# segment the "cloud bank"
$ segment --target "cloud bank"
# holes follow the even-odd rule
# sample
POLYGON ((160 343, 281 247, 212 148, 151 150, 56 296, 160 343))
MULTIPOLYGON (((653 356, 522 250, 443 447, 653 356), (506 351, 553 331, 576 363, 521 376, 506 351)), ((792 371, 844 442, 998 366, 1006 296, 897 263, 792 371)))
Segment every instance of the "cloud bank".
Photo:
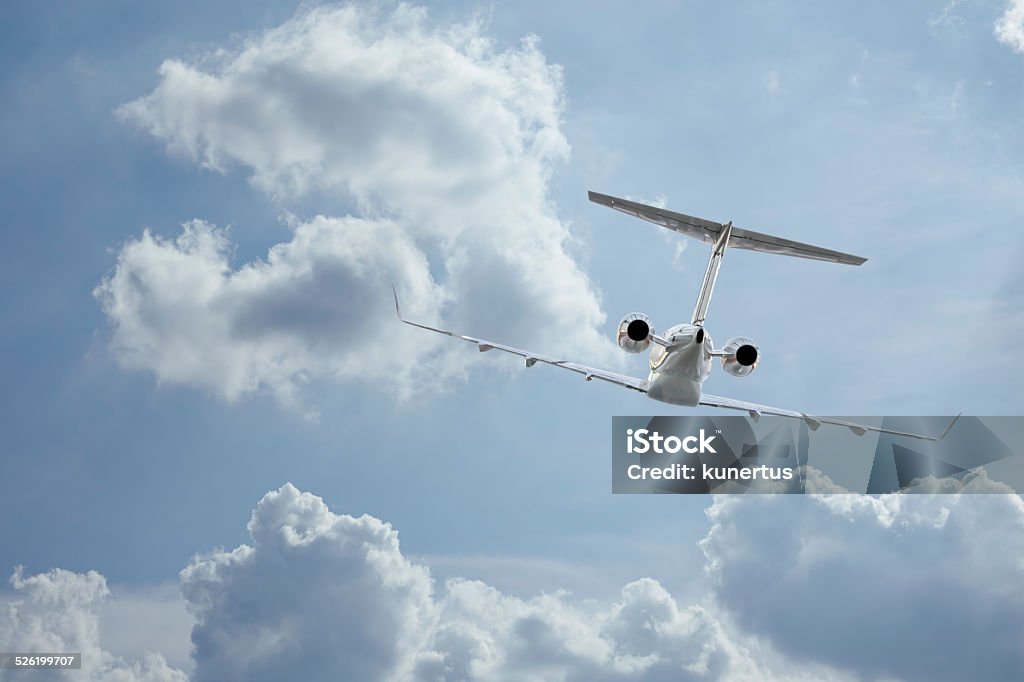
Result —
MULTIPOLYGON (((560 68, 547 63, 534 37, 515 48, 499 51, 477 22, 434 28, 422 9, 401 5, 390 12, 367 5, 306 9, 282 25, 192 63, 164 61, 154 91, 117 109, 120 119, 164 143, 168 151, 216 172, 245 169, 253 186, 285 206, 300 198, 315 204, 328 195, 349 197, 355 214, 294 222, 292 239, 271 249, 266 258, 232 269, 228 234, 198 220, 186 224, 177 239, 162 239, 148 233, 121 246, 115 268, 94 291, 113 328, 113 346, 126 366, 153 372, 160 381, 198 386, 230 400, 265 388, 287 401, 307 379, 349 379, 357 368, 372 368, 386 354, 389 371, 379 373, 408 392, 416 368, 436 357, 433 343, 422 336, 391 349, 367 341, 410 331, 383 321, 391 312, 389 280, 397 283, 412 312, 430 324, 443 320, 458 330, 556 352, 572 348, 581 360, 609 357, 611 345, 597 330, 604 321, 597 292, 570 252, 572 237, 547 196, 552 166, 566 158, 570 148, 560 128, 564 99, 560 68)), ((461 349, 436 362, 431 374, 458 375, 473 355, 461 349)))
MULTIPOLYGON (((707 600, 683 606, 657 581, 643 577, 625 585, 611 600, 578 600, 567 591, 525 598, 504 593, 480 581, 455 578, 437 586, 428 569, 402 555, 396 530, 376 517, 336 514, 318 497, 287 484, 260 500, 248 525, 251 543, 197 556, 181 573, 182 594, 196 624, 192 632, 194 680, 360 679, 416 681, 497 680, 907 680, 1020 679, 1024 672, 1024 601, 1017 588, 1024 576, 1024 501, 1015 495, 795 496, 718 496, 708 511, 711 527, 701 545, 707 558, 707 600)), ((102 576, 56 571, 29 578, 15 573, 14 587, 28 596, 8 613, 0 645, 88 651, 101 666, 92 679, 185 679, 155 654, 128 664, 103 652, 98 643, 95 605, 107 595, 102 576)), ((977 478, 970 485, 999 489, 977 478)))
POLYGON ((709 680, 822 679, 816 666, 769 666, 773 661, 741 638, 730 637, 708 609, 695 605, 683 609, 656 580, 642 579, 627 584, 613 603, 576 603, 567 592, 524 599, 503 593, 479 581, 451 579, 437 595, 428 568, 412 563, 401 554, 396 530, 379 519, 335 514, 319 498, 288 484, 267 494, 257 506, 248 525, 253 544, 200 556, 181 573, 184 597, 197 623, 193 633, 196 680, 346 679, 439 681, 444 680, 709 680))

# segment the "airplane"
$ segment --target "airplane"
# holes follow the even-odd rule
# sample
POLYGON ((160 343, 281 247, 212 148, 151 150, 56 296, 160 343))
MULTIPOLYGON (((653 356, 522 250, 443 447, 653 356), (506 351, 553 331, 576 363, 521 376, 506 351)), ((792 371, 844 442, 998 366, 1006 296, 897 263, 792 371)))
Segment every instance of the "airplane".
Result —
POLYGON ((673 405, 714 407, 745 411, 755 423, 763 414, 802 419, 812 431, 822 424, 841 425, 860 437, 869 431, 932 441, 942 440, 958 419, 958 414, 938 436, 911 433, 824 417, 703 393, 703 384, 711 374, 714 359, 718 357, 725 372, 736 377, 749 376, 761 358, 758 345, 748 337, 731 337, 722 348, 716 348, 704 325, 713 290, 724 255, 729 247, 857 266, 864 264, 866 258, 735 227, 731 221, 724 224, 590 191, 587 195, 591 201, 642 219, 711 245, 712 249, 700 291, 689 323, 678 324, 657 335, 650 319, 643 313, 635 312, 625 316, 617 327, 616 340, 621 349, 629 353, 640 353, 650 348, 648 379, 640 379, 548 356, 406 320, 402 315, 396 290, 393 285, 396 313, 402 323, 475 343, 482 353, 496 349, 523 357, 528 368, 540 362, 581 374, 588 382, 595 378, 646 394, 649 398, 673 405))

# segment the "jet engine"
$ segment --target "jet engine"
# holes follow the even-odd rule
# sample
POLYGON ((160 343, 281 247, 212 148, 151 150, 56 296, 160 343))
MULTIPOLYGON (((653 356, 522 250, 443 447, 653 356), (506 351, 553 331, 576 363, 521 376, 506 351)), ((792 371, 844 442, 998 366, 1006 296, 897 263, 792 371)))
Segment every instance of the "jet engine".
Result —
POLYGON ((617 330, 617 343, 624 350, 630 353, 641 353, 650 346, 651 338, 655 331, 650 319, 645 314, 637 312, 625 316, 620 323, 617 330))
POLYGON ((730 338, 722 350, 726 353, 721 358, 722 368, 730 375, 741 377, 749 375, 755 369, 759 356, 759 351, 755 342, 751 339, 743 337, 730 338))

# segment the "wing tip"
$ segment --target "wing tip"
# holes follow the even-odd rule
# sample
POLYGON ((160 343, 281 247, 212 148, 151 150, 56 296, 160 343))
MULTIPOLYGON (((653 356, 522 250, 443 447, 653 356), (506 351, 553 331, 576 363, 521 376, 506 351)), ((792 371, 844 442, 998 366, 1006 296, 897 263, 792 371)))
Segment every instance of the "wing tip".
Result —
POLYGON ((397 290, 395 285, 392 281, 391 285, 393 293, 396 315, 400 321, 405 322, 404 318, 402 316, 400 309, 399 299, 397 294, 397 290))
POLYGON ((935 440, 942 441, 949 432, 962 415, 962 412, 956 415, 945 428, 942 432, 935 440))

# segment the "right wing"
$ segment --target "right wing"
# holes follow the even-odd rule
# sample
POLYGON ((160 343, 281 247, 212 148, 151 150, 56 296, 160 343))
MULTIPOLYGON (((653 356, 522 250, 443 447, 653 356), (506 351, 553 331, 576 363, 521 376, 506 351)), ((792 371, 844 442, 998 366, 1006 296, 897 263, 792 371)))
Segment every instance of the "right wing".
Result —
MULTIPOLYGON (((590 200, 622 212, 651 222, 710 244, 714 244, 723 229, 723 224, 594 192, 587 192, 590 200)), ((727 247, 751 250, 852 265, 861 265, 868 259, 861 257, 783 238, 734 227, 727 247)))
POLYGON ((701 398, 699 404, 706 406, 739 410, 748 412, 751 418, 755 421, 763 414, 801 419, 805 421, 811 429, 815 430, 823 423, 841 426, 848 428, 856 435, 861 436, 870 431, 914 438, 931 441, 938 441, 943 439, 958 419, 960 415, 955 416, 938 437, 899 431, 824 417, 812 416, 801 412, 772 407, 708 394, 704 393, 701 398))
POLYGON ((433 327, 406 320, 402 316, 396 291, 393 286, 396 313, 400 321, 406 324, 438 333, 468 341, 477 345, 480 351, 484 352, 496 349, 519 356, 525 359, 527 367, 531 367, 540 362, 562 368, 583 375, 588 382, 595 378, 641 392, 646 393, 648 385, 646 380, 636 378, 571 362, 550 357, 498 343, 460 334, 447 330, 433 327))

